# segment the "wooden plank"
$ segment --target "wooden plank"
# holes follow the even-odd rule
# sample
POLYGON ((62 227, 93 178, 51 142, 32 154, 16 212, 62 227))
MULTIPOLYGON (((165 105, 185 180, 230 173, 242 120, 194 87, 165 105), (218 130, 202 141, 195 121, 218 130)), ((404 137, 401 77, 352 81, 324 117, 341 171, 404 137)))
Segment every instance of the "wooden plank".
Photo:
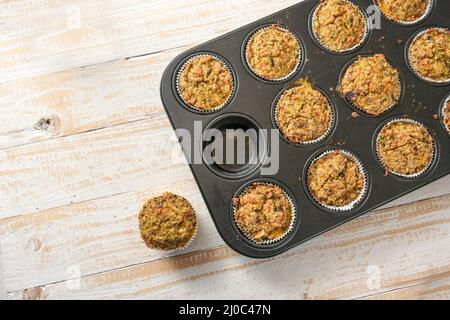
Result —
POLYGON ((152 53, 206 41, 289 6, 300 1, 290 0, 230 0, 226 1, 216 0, 188 0, 184 1, 172 0, 157 1, 127 0, 104 1, 100 0, 36 0, 34 1, 1 1, 0 6, 0 19, 2 23, 2 32, 0 36, 0 70, 3 82, 10 81, 118 59, 152 53))
POLYGON ((179 156, 180 149, 165 114, 158 113, 147 120, 64 138, 0 151, 0 189, 5 191, 0 194, 0 219, 16 215, 36 212, 41 210, 126 192, 157 184, 171 176, 192 177, 184 158, 179 156))
MULTIPOLYGON (((65 280, 70 277, 73 267, 79 267, 81 276, 88 275, 164 258, 167 254, 147 250, 140 238, 137 225, 137 214, 145 199, 168 190, 183 195, 192 202, 197 212, 201 228, 198 238, 187 252, 214 248, 223 244, 212 222, 194 181, 188 171, 183 173, 169 175, 161 182, 155 181, 148 186, 135 191, 83 202, 8 219, 0 220, 1 247, 4 253, 4 271, 8 292, 65 280)), ((438 182, 390 204, 390 207, 427 198, 433 195, 438 195, 444 190, 438 182)))
POLYGON ((450 257, 447 251, 441 249, 450 247, 450 195, 379 211, 357 219, 276 258, 265 260, 253 260, 239 256, 225 246, 137 265, 84 277, 74 286, 72 280, 12 292, 8 294, 8 299, 33 298, 53 299, 58 298, 109 298, 132 299, 138 298, 153 299, 207 299, 237 297, 242 299, 263 298, 326 299, 352 299, 380 293, 423 283, 437 275, 444 275, 446 280, 450 272, 450 257), (371 280, 379 271, 380 287, 372 286, 378 282, 371 280))
POLYGON ((367 297, 364 297, 365 300, 450 300, 450 271, 442 274, 436 274, 432 275, 428 278, 422 280, 420 284, 408 286, 408 287, 390 291, 367 297))
POLYGON ((167 64, 187 47, 135 59, 121 60, 80 69, 76 69, 20 81, 0 85, 0 108, 2 112, 2 125, 0 129, 0 149, 10 148, 16 146, 57 138, 149 118, 156 113, 162 113, 163 110, 159 94, 160 79, 167 64))

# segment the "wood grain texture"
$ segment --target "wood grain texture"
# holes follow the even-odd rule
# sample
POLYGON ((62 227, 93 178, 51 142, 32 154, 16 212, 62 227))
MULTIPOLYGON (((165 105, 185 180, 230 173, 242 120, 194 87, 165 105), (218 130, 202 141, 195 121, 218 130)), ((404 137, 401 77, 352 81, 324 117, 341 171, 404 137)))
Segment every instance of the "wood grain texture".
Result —
POLYGON ((450 258, 448 250, 450 246, 450 175, 445 178, 301 246, 277 258, 259 261, 241 257, 225 246, 216 231, 163 110, 159 96, 159 81, 166 66, 174 57, 191 46, 212 38, 299 1, 247 0, 243 1, 157 0, 42 0, 24 1, 0 1, 0 72, 0 108, 3 120, 0 129, 0 296, 6 292, 8 299, 104 298, 143 299, 167 298, 196 299, 224 298, 375 299, 449 298, 450 258), (193 202, 200 220, 200 232, 192 247, 185 251, 169 254, 148 250, 140 239, 137 224, 137 213, 146 198, 168 190, 183 195, 193 202), (371 289, 366 285, 372 267, 381 272, 381 288, 371 289))
POLYGON ((365 299, 376 300, 450 300, 450 272, 445 272, 441 274, 436 274, 424 279, 422 283, 416 285, 412 285, 408 287, 390 291, 368 297, 365 299))
POLYGON ((11 81, 124 58, 158 52, 205 41, 299 2, 294 0, 229 0, 225 1, 219 0, 116 0, 112 1, 90 0, 36 0, 32 1, 0 1, 0 18, 2 29, 0 36, 0 66, 1 82, 11 81))
POLYGON ((396 288, 421 284, 433 277, 450 273, 450 257, 440 249, 450 247, 450 218, 448 214, 450 194, 412 204, 396 207, 375 212, 355 220, 278 257, 266 260, 253 260, 239 256, 226 247, 220 247, 124 268, 81 278, 75 286, 73 280, 46 285, 10 293, 7 298, 65 298, 69 298, 172 299, 207 299, 237 297, 243 299, 261 298, 264 291, 264 298, 335 299, 354 299, 371 294, 380 294, 396 288), (380 273, 380 287, 368 287, 370 272, 375 267, 380 273), (411 260, 424 262, 412 264, 411 260))
MULTIPOLYGON (((148 250, 140 238, 137 223, 137 215, 146 198, 168 190, 183 195, 193 203, 198 215, 200 227, 198 238, 187 252, 210 249, 224 244, 217 232, 190 173, 181 171, 167 175, 160 183, 150 175, 144 177, 150 184, 135 191, 81 202, 2 220, 0 224, 0 234, 4 235, 1 244, 4 254, 4 273, 8 292, 65 280, 71 272, 73 266, 80 267, 80 276, 84 276, 164 258, 167 254, 148 250)), ((450 192, 441 186, 449 183, 447 178, 413 193, 386 206, 391 207, 450 192)))

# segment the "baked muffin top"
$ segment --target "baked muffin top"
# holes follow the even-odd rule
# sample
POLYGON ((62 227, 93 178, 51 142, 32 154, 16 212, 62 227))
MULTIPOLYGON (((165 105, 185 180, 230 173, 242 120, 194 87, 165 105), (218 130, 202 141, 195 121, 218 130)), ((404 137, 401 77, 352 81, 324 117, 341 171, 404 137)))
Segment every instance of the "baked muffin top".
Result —
POLYGON ((408 23, 414 22, 420 19, 425 15, 430 4, 432 0, 377 0, 377 4, 381 12, 389 19, 393 21, 399 22, 408 23))
POLYGON ((314 199, 320 204, 326 206, 339 208, 349 205, 356 201, 361 196, 365 186, 365 176, 357 162, 348 155, 339 150, 325 155, 314 161, 309 167, 307 175, 307 182, 309 190, 314 199))
POLYGON ((386 125, 380 132, 377 139, 377 152, 381 161, 389 171, 395 174, 408 176, 421 173, 428 168, 433 159, 434 151, 434 145, 432 137, 426 128, 419 124, 413 123, 406 121, 397 121, 386 125))
POLYGON ((246 58, 250 68, 258 76, 268 80, 279 80, 288 76, 295 71, 300 62, 301 56, 301 49, 297 38, 289 31, 277 25, 273 25, 261 29, 254 34, 247 45, 246 54, 246 58))
POLYGON ((293 217, 293 210, 290 201, 282 189, 278 186, 267 184, 256 183, 248 189, 244 193, 234 200, 235 214, 235 220, 237 224, 241 229, 248 236, 254 241, 258 243, 276 240, 284 236, 289 230, 293 217))
POLYGON ((449 99, 444 107, 443 114, 443 118, 444 124, 449 134, 450 132, 450 101, 449 99))
POLYGON ((178 90, 182 99, 186 104, 194 109, 201 111, 210 111, 224 106, 231 96, 233 92, 234 84, 233 76, 226 64, 217 58, 209 55, 202 55, 189 60, 180 72, 178 82, 178 90))
POLYGON ((164 250, 168 251, 183 248, 188 245, 196 233, 197 227, 197 222, 195 212, 191 204, 185 198, 169 193, 165 193, 162 195, 148 200, 144 205, 139 215, 139 226, 142 238, 149 248, 164 250))
POLYGON ((343 0, 322 0, 315 11, 312 24, 313 32, 323 46, 335 52, 344 52, 352 49, 361 43, 365 37, 367 26, 366 20, 360 9, 351 2, 343 0))
POLYGON ((416 72, 418 75, 426 80, 437 82, 447 82, 450 78, 450 32, 448 29, 430 28, 413 40, 408 51, 409 53, 409 59, 411 66, 416 72))
POLYGON ((346 70, 341 80, 339 91, 346 99, 359 109, 371 115, 380 115, 391 108, 398 103, 401 95, 401 89, 399 71, 389 63, 383 54, 376 54, 372 56, 359 56, 355 62, 346 70))
POLYGON ((293 143, 305 143, 317 140, 325 135, 332 125, 333 117, 333 113, 332 108, 327 98, 309 82, 305 80, 298 85, 288 90, 282 95, 277 104, 276 111, 276 119, 280 130, 285 137, 293 143))

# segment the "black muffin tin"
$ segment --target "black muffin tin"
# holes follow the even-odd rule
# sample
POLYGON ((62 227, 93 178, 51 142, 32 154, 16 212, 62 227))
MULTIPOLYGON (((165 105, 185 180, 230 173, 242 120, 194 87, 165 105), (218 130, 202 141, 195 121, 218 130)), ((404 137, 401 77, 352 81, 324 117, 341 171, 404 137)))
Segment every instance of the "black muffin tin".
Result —
MULTIPOLYGON (((417 31, 430 26, 449 27, 450 0, 435 0, 430 16, 419 24, 403 26, 381 17, 381 30, 371 30, 364 45, 356 51, 346 54, 334 54, 321 48, 315 41, 310 32, 310 14, 319 1, 306 0, 298 4, 187 51, 176 58, 167 68, 163 76, 161 86, 161 98, 174 129, 184 129, 196 137, 192 144, 193 152, 185 151, 188 157, 192 157, 194 150, 201 151, 205 145, 198 134, 194 135, 195 128, 215 127, 221 130, 229 128, 251 128, 276 129, 272 116, 273 103, 281 91, 289 87, 297 79, 307 77, 330 98, 337 112, 335 127, 329 137, 320 143, 308 146, 293 145, 279 136, 280 168, 275 176, 261 177, 261 166, 250 166, 239 168, 194 164, 190 166, 221 237, 234 250, 249 257, 266 258, 277 255, 327 231, 447 175, 450 171, 450 139, 437 115, 441 113, 442 102, 450 92, 449 84, 431 84, 421 80, 411 71, 406 60, 406 45, 417 31), (233 197, 252 181, 264 181, 282 185, 293 198, 298 215, 294 229, 284 240, 272 245, 256 245, 247 240, 238 230, 233 220, 233 197), (368 192, 364 199, 351 211, 343 213, 332 212, 317 205, 305 188, 306 169, 311 160, 322 152, 337 147, 351 151, 361 159, 367 171, 368 192), (392 64, 401 72, 403 84, 402 98, 399 105, 380 117, 373 117, 352 108, 336 91, 341 72, 356 55, 383 53, 392 64), (424 124, 429 128, 436 142, 436 157, 431 168, 423 175, 415 179, 400 178, 392 174, 386 175, 375 154, 373 146, 374 136, 381 125, 391 118, 407 116, 424 124), (268 24, 282 24, 300 37, 303 51, 303 61, 298 71, 287 81, 276 83, 265 81, 252 74, 243 60, 243 50, 247 38, 255 29, 268 24), (229 66, 235 78, 235 92, 227 106, 215 112, 203 113, 193 110, 184 104, 176 90, 176 75, 185 61, 194 54, 212 54, 223 59, 229 66)), ((365 10, 375 2, 368 0, 355 1, 365 10)), ((271 145, 268 138, 268 153, 271 145)))

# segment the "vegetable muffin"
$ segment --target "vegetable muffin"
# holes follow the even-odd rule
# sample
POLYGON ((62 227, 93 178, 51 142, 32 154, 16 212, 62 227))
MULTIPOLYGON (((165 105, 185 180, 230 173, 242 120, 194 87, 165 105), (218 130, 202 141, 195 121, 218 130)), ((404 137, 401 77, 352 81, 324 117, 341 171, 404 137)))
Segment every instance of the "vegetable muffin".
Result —
POLYGON ((293 209, 289 199, 282 188, 274 185, 261 183, 255 183, 237 198, 234 199, 235 216, 235 220, 240 229, 253 241, 257 243, 261 243, 279 240, 289 232, 293 218, 293 209))
POLYGON ((366 36, 367 24, 365 17, 359 8, 354 4, 345 0, 322 0, 314 13, 313 17, 312 26, 313 32, 319 42, 328 49, 337 52, 343 52, 351 50, 363 42, 366 36))
POLYGON ((362 171, 358 162, 347 154, 340 150, 336 150, 332 152, 324 155, 313 162, 308 169, 307 178, 307 184, 310 192, 314 199, 321 205, 335 208, 344 207, 352 204, 360 198, 361 198, 365 188, 365 175, 362 171))
POLYGON ((207 55, 201 55, 189 60, 180 72, 178 80, 178 90, 181 97, 186 104, 194 109, 201 111, 209 111, 223 107, 232 95, 234 86, 234 81, 233 76, 230 70, 224 62, 213 56, 207 55))
POLYGON ((246 57, 248 65, 255 74, 262 78, 273 81, 280 80, 287 77, 294 72, 300 63, 301 55, 301 49, 297 38, 289 31, 278 25, 273 25, 261 29, 254 34, 247 45, 246 52, 246 57))
POLYGON ((421 19, 427 12, 432 0, 376 0, 377 4, 381 12, 389 19, 396 22, 407 23, 412 23, 417 21, 421 19))
POLYGON ((399 71, 389 63, 383 54, 377 54, 367 57, 360 56, 345 72, 341 80, 339 91, 354 106, 370 115, 378 116, 382 114, 394 106, 398 103, 401 95, 401 89, 399 71))
POLYGON ((304 79, 301 84, 288 90, 282 95, 277 104, 275 116, 279 129, 286 138, 293 143, 306 143, 316 141, 322 137, 328 132, 332 125, 333 119, 333 110, 327 98, 309 82, 304 79))
POLYGON ((445 82, 450 80, 450 32, 448 29, 436 28, 430 28, 415 38, 412 42, 409 49, 409 61, 411 66, 420 77, 426 80, 437 82, 445 82))
POLYGON ((443 122, 446 128, 448 133, 450 133, 450 98, 446 103, 443 110, 443 122))
POLYGON ((400 121, 388 123, 380 132, 377 139, 377 152, 381 161, 389 172, 399 175, 406 176, 410 176, 422 173, 427 169, 433 160, 434 152, 434 145, 433 138, 425 127, 419 124, 408 121, 400 121))
POLYGON ((149 248, 169 251, 177 249, 181 249, 189 245, 191 241, 196 234, 197 230, 197 223, 195 211, 190 203, 182 197, 169 193, 164 193, 163 195, 150 199, 144 205, 139 215, 139 226, 142 238, 149 248))

